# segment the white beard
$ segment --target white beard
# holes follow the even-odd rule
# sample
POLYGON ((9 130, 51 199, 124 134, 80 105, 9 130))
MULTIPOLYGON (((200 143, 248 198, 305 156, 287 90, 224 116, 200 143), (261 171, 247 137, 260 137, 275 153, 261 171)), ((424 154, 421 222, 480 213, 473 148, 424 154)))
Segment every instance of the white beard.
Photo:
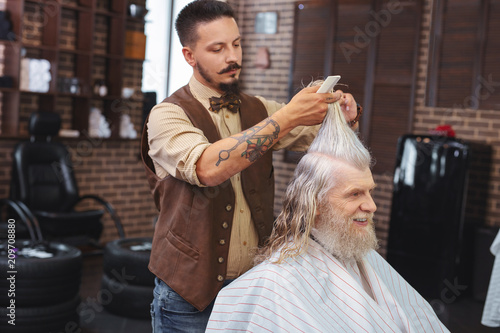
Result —
POLYGON ((375 234, 375 230, 373 220, 373 213, 366 216, 353 216, 349 217, 343 216, 334 207, 330 206, 324 207, 321 212, 316 221, 318 228, 313 228, 311 233, 314 238, 327 250, 333 255, 340 260, 347 260, 354 259, 359 262, 370 250, 378 248, 378 242, 375 234), (353 222, 353 218, 368 218, 368 225, 364 227, 359 227, 353 222))

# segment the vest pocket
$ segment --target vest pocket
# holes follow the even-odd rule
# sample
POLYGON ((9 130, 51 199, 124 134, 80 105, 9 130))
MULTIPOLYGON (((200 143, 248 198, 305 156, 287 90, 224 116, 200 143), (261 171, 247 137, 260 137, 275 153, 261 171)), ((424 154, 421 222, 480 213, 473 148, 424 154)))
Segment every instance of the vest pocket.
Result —
POLYGON ((169 230, 166 236, 166 240, 173 246, 180 251, 192 258, 197 260, 199 257, 199 250, 186 243, 184 240, 173 233, 169 230))

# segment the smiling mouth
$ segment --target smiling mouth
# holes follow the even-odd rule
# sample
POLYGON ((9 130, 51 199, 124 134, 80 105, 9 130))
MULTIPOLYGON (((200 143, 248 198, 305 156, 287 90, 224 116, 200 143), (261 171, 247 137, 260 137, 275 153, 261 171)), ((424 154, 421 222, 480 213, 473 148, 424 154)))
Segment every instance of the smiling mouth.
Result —
POLYGON ((360 226, 364 226, 368 225, 368 218, 357 218, 353 219, 353 221, 355 224, 360 226))

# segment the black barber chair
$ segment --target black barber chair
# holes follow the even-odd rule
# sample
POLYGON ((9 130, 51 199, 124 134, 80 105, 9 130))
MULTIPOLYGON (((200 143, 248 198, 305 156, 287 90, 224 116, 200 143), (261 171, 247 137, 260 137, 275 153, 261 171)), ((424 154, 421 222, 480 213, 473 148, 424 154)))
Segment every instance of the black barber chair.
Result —
POLYGON ((57 113, 43 112, 36 112, 31 115, 29 122, 30 141, 20 143, 14 148, 13 157, 12 176, 10 192, 10 199, 23 202, 31 210, 38 220, 45 239, 58 241, 78 246, 92 245, 97 246, 103 227, 101 219, 105 211, 101 209, 85 210, 75 210, 75 206, 84 200, 89 199, 96 201, 109 213, 114 222, 120 237, 124 239, 124 232, 119 218, 112 206, 105 200, 95 195, 79 196, 70 154, 66 146, 61 143, 52 141, 52 137, 58 134, 61 123, 60 117, 57 113))

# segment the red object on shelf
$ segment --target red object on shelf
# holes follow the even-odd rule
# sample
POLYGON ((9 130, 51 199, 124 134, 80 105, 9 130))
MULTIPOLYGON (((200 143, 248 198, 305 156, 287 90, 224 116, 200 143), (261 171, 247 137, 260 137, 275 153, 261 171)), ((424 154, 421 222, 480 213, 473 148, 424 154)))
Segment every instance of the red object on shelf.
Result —
POLYGON ((451 137, 455 137, 455 132, 452 127, 452 126, 448 124, 443 124, 445 125, 440 125, 436 127, 436 128, 429 131, 431 134, 444 136, 451 137))

